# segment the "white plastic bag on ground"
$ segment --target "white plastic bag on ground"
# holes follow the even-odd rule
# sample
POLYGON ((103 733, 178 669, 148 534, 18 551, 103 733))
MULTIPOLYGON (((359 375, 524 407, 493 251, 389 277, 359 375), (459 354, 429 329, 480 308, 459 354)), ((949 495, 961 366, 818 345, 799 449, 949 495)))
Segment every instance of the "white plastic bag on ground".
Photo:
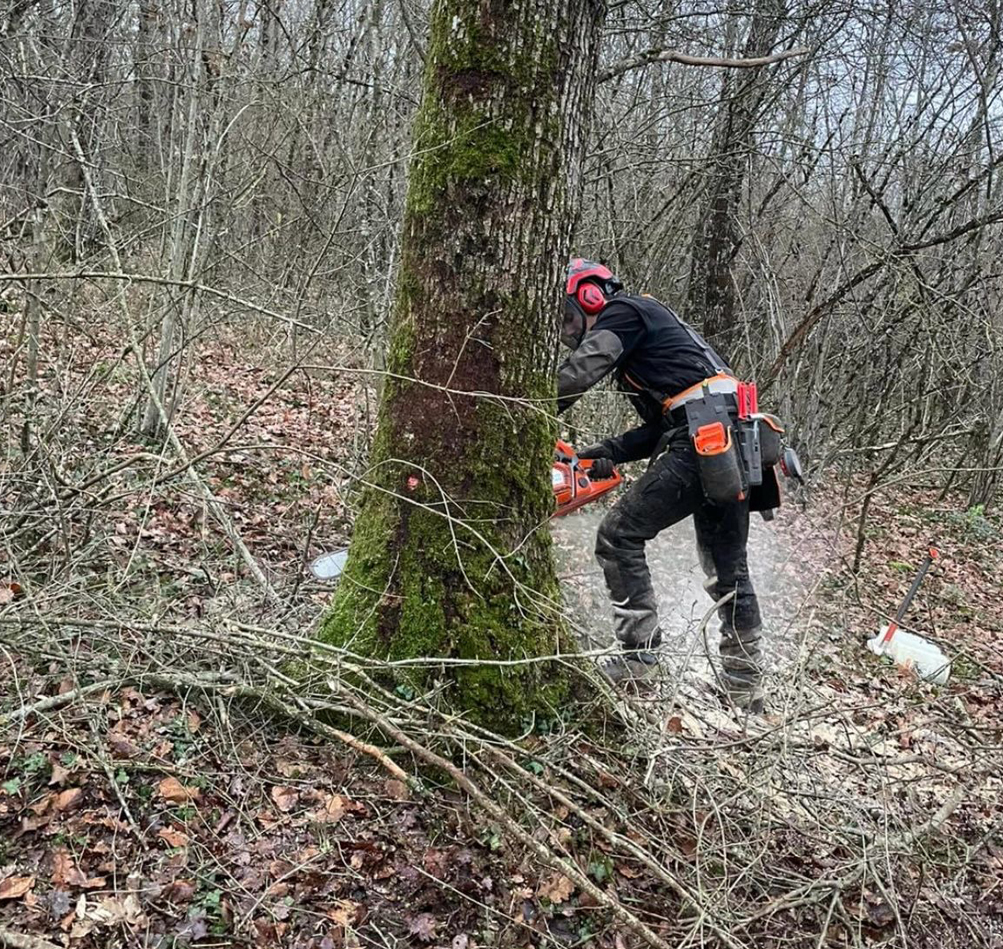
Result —
POLYGON ((885 625, 873 639, 868 640, 868 646, 876 655, 887 655, 900 666, 914 669, 919 677, 939 685, 945 685, 949 679, 950 662, 942 651, 936 645, 921 637, 897 628, 888 644, 881 642, 889 626, 885 625))

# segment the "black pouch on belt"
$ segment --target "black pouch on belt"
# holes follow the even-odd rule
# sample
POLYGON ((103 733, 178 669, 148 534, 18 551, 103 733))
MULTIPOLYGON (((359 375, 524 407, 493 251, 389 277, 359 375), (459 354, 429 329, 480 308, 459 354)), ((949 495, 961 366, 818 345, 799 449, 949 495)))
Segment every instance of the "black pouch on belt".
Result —
POLYGON ((751 489, 761 485, 769 471, 779 462, 782 448, 783 426, 776 416, 764 413, 756 413, 745 417, 740 417, 736 423, 741 457, 746 479, 751 489))
POLYGON ((750 510, 761 512, 766 520, 772 519, 772 512, 781 505, 781 493, 775 465, 780 463, 783 447, 784 428, 779 419, 772 414, 762 413, 751 416, 758 424, 758 435, 761 465, 761 476, 760 483, 750 488, 750 510))
POLYGON ((705 389, 703 397, 685 404, 689 436, 693 444, 697 459, 701 482, 705 496, 713 503, 727 503, 742 500, 746 495, 747 483, 743 473, 741 460, 734 435, 734 426, 729 404, 723 395, 711 393, 705 389))
POLYGON ((774 414, 760 413, 753 417, 758 423, 759 438, 762 468, 770 468, 779 463, 782 450, 784 429, 782 423, 774 414))

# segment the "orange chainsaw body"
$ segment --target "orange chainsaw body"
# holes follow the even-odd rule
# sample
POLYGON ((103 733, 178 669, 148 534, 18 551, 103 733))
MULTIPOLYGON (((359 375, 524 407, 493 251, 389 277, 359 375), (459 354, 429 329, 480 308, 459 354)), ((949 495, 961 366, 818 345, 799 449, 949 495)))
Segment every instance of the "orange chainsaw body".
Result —
POLYGON ((622 481, 622 476, 615 469, 612 478, 593 481, 588 473, 593 463, 592 459, 579 459, 570 445, 565 442, 558 440, 555 447, 555 460, 552 467, 552 483, 557 507, 554 516, 563 516, 597 499, 617 487, 622 481))

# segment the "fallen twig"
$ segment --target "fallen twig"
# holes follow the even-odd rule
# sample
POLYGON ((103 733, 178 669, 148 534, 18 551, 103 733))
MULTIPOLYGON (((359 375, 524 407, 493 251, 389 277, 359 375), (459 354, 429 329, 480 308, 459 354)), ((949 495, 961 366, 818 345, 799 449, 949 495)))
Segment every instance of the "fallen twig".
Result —
POLYGON ((378 748, 334 727, 327 726, 331 734, 355 750, 372 757, 383 767, 398 779, 406 783, 413 783, 413 778, 406 773, 402 768, 392 761, 378 748))
POLYGON ((57 945, 42 938, 14 931, 0 926, 0 943, 12 949, 61 949, 57 945))
POLYGON ((21 720, 33 714, 47 712, 70 703, 85 695, 104 690, 115 684, 109 679, 73 689, 59 695, 51 696, 34 703, 0 715, 0 724, 4 725, 21 720))
MULTIPOLYGON (((670 945, 615 899, 598 887, 571 861, 557 855, 523 828, 498 804, 486 794, 461 770, 452 763, 413 739, 383 716, 373 711, 352 695, 343 695, 344 699, 356 708, 360 716, 370 721, 384 732, 424 761, 447 772, 455 783, 475 800, 479 806, 505 827, 509 832, 534 853, 548 866, 570 879, 600 905, 606 907, 627 927, 649 945, 661 949, 672 949, 670 945)), ((333 691, 339 691, 337 684, 332 684, 333 691)))

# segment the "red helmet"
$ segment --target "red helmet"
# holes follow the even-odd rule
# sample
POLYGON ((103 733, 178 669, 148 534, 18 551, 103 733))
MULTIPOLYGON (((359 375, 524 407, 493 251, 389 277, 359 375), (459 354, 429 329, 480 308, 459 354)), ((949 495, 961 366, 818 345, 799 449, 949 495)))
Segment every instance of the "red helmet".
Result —
POLYGON ((622 290, 623 285, 606 266, 584 258, 574 258, 569 263, 566 290, 567 294, 575 298, 587 314, 598 313, 609 297, 622 290), (599 297, 595 294, 594 290, 599 290, 599 297))
POLYGON ((587 317, 598 315, 611 297, 622 290, 623 285, 606 266, 593 261, 575 257, 569 263, 566 287, 566 301, 562 342, 572 349, 577 348, 586 330, 587 317))

